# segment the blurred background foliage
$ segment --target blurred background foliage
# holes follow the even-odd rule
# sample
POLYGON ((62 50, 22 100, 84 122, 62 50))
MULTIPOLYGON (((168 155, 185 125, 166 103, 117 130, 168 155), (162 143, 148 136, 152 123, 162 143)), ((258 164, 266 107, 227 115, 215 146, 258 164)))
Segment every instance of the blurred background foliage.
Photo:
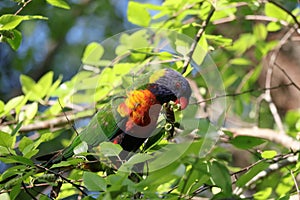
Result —
MULTIPOLYGON (((0 43, 0 73, 1 87, 0 91, 1 99, 6 100, 21 93, 19 78, 20 74, 25 74, 37 80, 48 71, 53 70, 56 78, 63 73, 63 80, 68 80, 75 75, 81 64, 81 58, 84 49, 87 44, 93 41, 101 41, 108 37, 123 31, 134 26, 127 21, 126 14, 126 6, 128 2, 124 1, 113 1, 105 0, 101 1, 81 0, 68 1, 71 9, 64 9, 51 6, 45 1, 32 1, 22 10, 21 15, 40 15, 48 18, 48 20, 34 20, 21 23, 18 28, 22 33, 23 38, 20 47, 15 51, 5 43, 0 43)), ((22 5, 17 5, 17 1, 4 0, 0 2, 0 15, 7 14, 14 14, 22 5)))
MULTIPOLYGON (((59 97, 66 113, 72 120, 89 118, 115 94, 117 87, 130 85, 132 78, 128 73, 135 70, 136 64, 147 63, 152 56, 164 60, 171 58, 169 54, 159 55, 149 53, 131 52, 129 57, 123 60, 110 60, 98 43, 115 34, 136 27, 155 27, 173 30, 199 40, 197 44, 209 53, 221 74, 226 92, 227 104, 221 139, 205 158, 195 156, 202 141, 200 136, 176 162, 143 178, 136 185, 128 176, 129 174, 120 172, 107 176, 101 173, 84 172, 76 167, 81 161, 75 159, 59 164, 75 167, 68 178, 75 181, 81 180, 88 190, 100 192, 99 199, 130 198, 170 198, 176 199, 200 196, 217 199, 221 198, 288 199, 299 194, 299 172, 300 166, 298 161, 300 121, 299 67, 299 6, 298 1, 260 1, 252 0, 240 1, 234 0, 204 1, 200 0, 130 1, 106 0, 102 1, 82 0, 57 1, 53 0, 43 1, 13 1, 5 0, 0 2, 0 17, 6 14, 31 15, 36 19, 25 20, 8 30, 0 26, 1 39, 0 48, 1 97, 0 106, 1 125, 0 144, 1 161, 7 163, 4 167, 0 182, 1 186, 12 190, 9 195, 13 199, 23 195, 28 198, 28 191, 20 192, 21 183, 32 184, 32 180, 39 180, 41 175, 27 172, 27 166, 31 169, 35 167, 32 161, 35 155, 45 153, 68 145, 75 134, 69 125, 56 98, 59 97), (272 56, 276 50, 277 65, 272 72, 274 78, 268 83, 268 71, 272 62, 272 56), (21 179, 3 184, 2 182, 15 173, 24 175, 21 179), (111 85, 95 85, 94 80, 100 78, 111 85), (46 128, 37 126, 44 121, 51 123, 46 128), (17 167, 7 168, 14 162, 18 163, 17 167), (90 99, 91 90, 95 92, 94 99, 90 99), (267 91, 271 88, 272 95, 271 101, 267 91), (90 182, 98 182, 98 186, 91 185, 90 182), (22 42, 18 45, 21 37, 18 31, 22 34, 22 42), (52 127, 52 122, 59 127, 52 127), (35 124, 35 129, 29 126, 35 124)), ((124 51, 132 49, 148 41, 140 31, 135 34, 124 34, 115 53, 119 57, 124 51)), ((206 99, 208 113, 211 108, 208 102, 210 98, 217 98, 208 93, 209 87, 201 77, 193 78, 198 92, 206 99)), ((76 196, 80 193, 74 185, 64 182, 58 197, 76 196)), ((178 70, 182 69, 184 62, 180 60, 169 65, 178 70)), ((201 128, 211 125, 209 121, 200 119, 201 128)), ((193 57, 193 61, 202 63, 202 58, 193 57)), ((80 127, 89 122, 82 120, 80 127)), ((181 43, 187 47, 191 44, 181 43)), ((52 184, 51 180, 45 181, 52 184)))

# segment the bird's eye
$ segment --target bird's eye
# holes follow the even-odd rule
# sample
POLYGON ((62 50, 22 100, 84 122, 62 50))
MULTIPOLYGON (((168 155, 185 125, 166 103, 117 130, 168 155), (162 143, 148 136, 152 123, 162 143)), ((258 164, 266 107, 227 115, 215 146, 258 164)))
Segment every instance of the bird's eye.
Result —
POLYGON ((181 83, 177 82, 176 81, 176 85, 175 85, 177 89, 181 88, 181 83))

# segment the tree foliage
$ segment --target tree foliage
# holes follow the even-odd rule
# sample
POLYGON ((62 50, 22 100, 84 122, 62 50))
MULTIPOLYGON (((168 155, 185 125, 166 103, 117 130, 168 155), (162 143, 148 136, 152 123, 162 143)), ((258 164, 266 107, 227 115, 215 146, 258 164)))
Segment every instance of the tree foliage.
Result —
MULTIPOLYGON (((0 199, 19 199, 23 198, 44 199, 54 198, 113 199, 138 198, 151 199, 190 199, 201 197, 212 199, 269 199, 289 199, 299 194, 299 151, 300 111, 296 109, 279 112, 270 92, 280 88, 295 88, 300 93, 299 84, 275 61, 282 47, 299 29, 299 8, 292 9, 286 8, 284 2, 247 0, 242 2, 233 0, 210 1, 196 0, 167 0, 159 5, 129 1, 127 11, 128 21, 142 28, 124 32, 101 43, 92 42, 85 47, 81 59, 82 67, 69 81, 64 81, 62 76, 56 77, 53 71, 46 73, 37 81, 24 74, 19 77, 23 94, 12 98, 5 102, 0 99, 0 161, 5 168, 0 178, 0 199), (84 144, 76 149, 76 156, 47 168, 35 160, 36 157, 69 145, 71 141, 87 124, 86 119, 90 119, 96 112, 110 103, 112 99, 132 86, 145 68, 155 68, 156 65, 173 68, 183 73, 190 81, 193 91, 193 97, 186 112, 175 113, 175 118, 182 125, 175 129, 175 138, 167 137, 170 130, 164 120, 160 124, 161 134, 150 138, 141 150, 115 168, 109 159, 118 157, 122 147, 109 142, 104 142, 94 149, 94 153, 88 151, 84 144), (288 82, 272 86, 272 74, 275 69, 279 69, 288 82), (102 164, 96 163, 102 170, 93 170, 93 161, 86 159, 95 154, 102 164), (160 36, 168 39, 168 48, 161 47, 160 36), (277 32, 284 33, 278 38, 270 40, 269 35, 277 32), (143 173, 137 172, 134 168, 144 162, 143 173), (259 84, 259 77, 266 72, 265 84, 259 84), (215 102, 223 104, 221 110, 215 102), (269 64, 264 71, 266 59, 269 64), (180 142, 180 138, 190 139, 180 142), (219 109, 218 116, 213 114, 219 109), (215 63, 217 68, 210 68, 215 63), (168 163, 161 168, 161 163, 168 163), (231 122, 232 118, 239 123, 231 122), (207 133, 218 133, 213 136, 207 133)), ((12 49, 18 51, 22 38, 20 24, 29 21, 48 20, 49 24, 53 19, 37 12, 23 15, 21 11, 36 0, 16 1, 21 9, 13 13, 1 14, 0 19, 0 40, 9 44, 12 49)), ((62 0, 47 0, 47 6, 54 6, 58 9, 73 9, 73 4, 62 0)))

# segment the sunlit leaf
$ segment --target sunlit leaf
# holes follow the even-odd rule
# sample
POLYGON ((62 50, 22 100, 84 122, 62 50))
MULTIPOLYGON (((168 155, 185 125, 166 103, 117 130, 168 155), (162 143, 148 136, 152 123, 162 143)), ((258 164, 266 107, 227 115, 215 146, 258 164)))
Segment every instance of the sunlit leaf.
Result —
POLYGON ((48 4, 51 4, 53 6, 65 9, 70 9, 70 6, 67 4, 68 3, 62 0, 46 0, 48 4))
POLYGON ((84 64, 93 65, 97 66, 98 65, 100 60, 103 55, 104 51, 104 49, 101 45, 101 44, 94 42, 93 42, 89 44, 84 51, 82 58, 82 60, 81 60, 84 64))
POLYGON ((36 16, 24 15, 24 16, 9 14, 5 14, 0 17, 0 30, 11 30, 17 27, 22 21, 36 19, 47 19, 46 17, 40 16, 36 16))
POLYGON ((269 32, 275 32, 281 29, 281 24, 278 22, 270 22, 269 24, 268 22, 267 29, 269 32))
POLYGON ((283 20, 287 21, 289 16, 286 12, 277 6, 272 3, 266 3, 265 6, 265 14, 270 17, 274 17, 274 18, 283 20))
POLYGON ((44 89, 40 92, 42 92, 41 97, 42 98, 47 94, 52 84, 53 79, 53 75, 54 75, 53 71, 49 71, 49 72, 42 76, 37 83, 38 87, 43 88, 44 89))
POLYGON ((111 142, 102 142, 100 145, 100 149, 101 153, 105 156, 118 156, 121 151, 122 151, 122 147, 119 145, 114 144, 111 142))
POLYGON ((40 85, 36 84, 36 82, 30 77, 23 74, 20 75, 20 80, 22 87, 22 91, 28 96, 29 100, 33 100, 33 101, 42 99, 43 93, 43 89, 40 85))
POLYGON ((86 142, 84 141, 82 142, 78 145, 75 147, 73 151, 75 155, 82 153, 86 153, 88 149, 88 146, 86 142))
POLYGON ((265 188, 265 189, 258 192, 253 195, 254 198, 258 200, 264 200, 269 198, 272 193, 272 189, 273 190, 271 187, 269 187, 265 188))
POLYGON ((24 97, 23 95, 19 96, 18 96, 11 99, 5 104, 4 109, 4 114, 6 114, 10 112, 11 110, 15 108, 23 101, 24 97))
POLYGON ((13 148, 14 145, 16 140, 16 137, 12 136, 9 134, 2 131, 0 131, 0 146, 2 146, 8 148, 13 148))
POLYGON ((22 39, 22 35, 20 31, 14 29, 13 31, 12 29, 11 33, 13 34, 13 37, 11 38, 6 38, 6 42, 10 45, 13 50, 17 50, 19 47, 21 43, 22 39))
POLYGON ((253 30, 254 34, 258 40, 265 40, 267 36, 267 30, 264 24, 258 23, 260 24, 257 24, 255 25, 253 30))
POLYGON ((277 154, 277 152, 273 150, 266 150, 261 153, 262 158, 269 159, 270 159, 274 158, 277 154))
POLYGON ((140 26, 147 27, 149 24, 151 20, 151 17, 149 13, 143 4, 139 3, 140 2, 129 1, 128 6, 127 14, 128 16, 128 21, 132 23, 140 26))
POLYGON ((35 116, 38 110, 38 103, 36 102, 32 102, 34 103, 30 104, 26 107, 25 114, 26 118, 29 119, 33 119, 35 116))
POLYGON ((98 174, 90 172, 84 172, 83 177, 83 181, 86 188, 91 191, 105 191, 107 186, 105 181, 104 178, 100 177, 98 174))

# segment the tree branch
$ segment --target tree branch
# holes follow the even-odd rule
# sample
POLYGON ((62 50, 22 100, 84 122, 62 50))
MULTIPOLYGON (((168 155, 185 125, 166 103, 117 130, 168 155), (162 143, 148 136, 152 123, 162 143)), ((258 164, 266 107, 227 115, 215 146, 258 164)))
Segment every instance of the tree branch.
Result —
MULTIPOLYGON (((42 121, 35 122, 35 123, 22 126, 19 130, 19 132, 27 132, 41 130, 46 129, 50 129, 60 127, 75 121, 75 120, 87 118, 93 116, 94 112, 94 110, 88 110, 84 115, 77 117, 76 114, 78 113, 69 113, 64 116, 57 116, 53 119, 50 119, 42 121)), ((6 126, 9 124, 1 124, 0 126, 0 130, 6 126)))
POLYGON ((270 165, 268 168, 262 171, 261 171, 257 174, 245 184, 243 188, 237 186, 233 192, 234 194, 239 195, 242 193, 244 188, 248 188, 249 187, 256 182, 261 179, 267 176, 271 173, 284 167, 288 165, 294 164, 297 163, 298 159, 298 153, 297 155, 293 155, 289 156, 285 159, 283 160, 279 160, 278 162, 271 164, 270 165))
POLYGON ((27 5, 28 4, 33 0, 29 0, 27 1, 23 1, 25 2, 21 4, 23 4, 14 14, 14 15, 18 15, 27 5))
POLYGON ((283 133, 277 132, 271 129, 258 128, 256 127, 254 128, 234 128, 222 129, 232 132, 234 135, 234 137, 241 136, 248 136, 255 137, 268 140, 269 141, 282 145, 282 146, 295 152, 300 150, 300 142, 287 135, 283 133))
POLYGON ((191 46, 188 55, 187 53, 187 58, 186 58, 184 63, 183 64, 183 68, 181 73, 184 74, 186 72, 187 68, 190 63, 192 59, 193 54, 197 46, 197 45, 201 38, 209 22, 215 11, 215 7, 214 9, 213 5, 208 15, 206 20, 204 21, 203 22, 200 29, 198 31, 191 46))
MULTIPOLYGON (((287 41, 295 31, 294 29, 289 29, 289 31, 285 34, 284 35, 279 42, 280 43, 276 46, 271 54, 268 67, 266 74, 266 77, 265 88, 270 88, 272 80, 274 68, 279 52, 282 47, 287 41)), ((266 90, 264 96, 265 101, 269 103, 269 107, 275 121, 281 133, 282 133, 286 132, 284 130, 283 124, 277 110, 277 108, 272 100, 272 98, 270 90, 266 90)))

